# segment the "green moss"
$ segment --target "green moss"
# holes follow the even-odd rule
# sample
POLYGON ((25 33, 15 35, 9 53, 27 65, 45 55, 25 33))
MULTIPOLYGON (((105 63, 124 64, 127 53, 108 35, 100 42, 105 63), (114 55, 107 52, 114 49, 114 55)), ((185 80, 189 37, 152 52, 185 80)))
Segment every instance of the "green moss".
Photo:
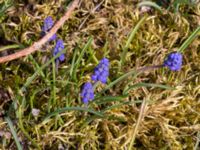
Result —
MULTIPOLYGON (((71 110, 58 113, 44 121, 44 117, 49 114, 48 110, 52 112, 65 107, 85 107, 81 101, 80 94, 81 85, 86 81, 90 80, 90 76, 98 60, 105 56, 109 58, 111 66, 109 79, 109 83, 117 79, 123 74, 133 69, 145 66, 156 65, 161 64, 168 53, 178 49, 189 36, 198 26, 199 19, 195 14, 199 14, 199 6, 194 6, 180 5, 179 9, 179 13, 175 13, 170 10, 163 10, 163 14, 152 9, 150 12, 143 13, 135 6, 139 1, 111 0, 100 2, 84 0, 76 11, 68 21, 58 31, 58 37, 64 39, 66 50, 65 54, 67 58, 64 63, 60 64, 54 81, 53 78, 52 64, 48 61, 52 58, 52 49, 56 43, 49 43, 31 56, 26 57, 6 63, 0 65, 0 87, 3 87, 11 97, 11 101, 5 103, 0 106, 12 120, 16 133, 23 143, 31 143, 26 145, 31 149, 38 147, 42 149, 58 149, 59 146, 70 149, 128 149, 132 133, 139 115, 142 100, 147 100, 148 104, 144 114, 144 118, 140 123, 133 148, 131 149, 164 149, 193 149, 197 141, 197 133, 199 130, 200 119, 199 98, 199 74, 200 70, 199 66, 200 62, 199 55, 199 40, 197 37, 184 51, 184 64, 180 72, 171 72, 166 69, 160 69, 142 74, 134 78, 130 76, 112 87, 100 95, 97 101, 88 105, 89 109, 103 113, 103 117, 97 116, 93 113, 83 111, 71 110), (130 86, 141 82, 167 85, 175 88, 175 90, 144 86, 130 90, 127 96, 122 94, 126 86, 130 86), (145 14, 148 18, 141 24, 134 37, 127 46, 126 43, 132 30, 145 14), (93 38, 91 44, 80 58, 78 66, 76 62, 82 51, 88 41, 89 37, 93 38), (124 64, 120 70, 121 53, 126 45, 127 51, 124 64), (40 109, 39 116, 35 117, 31 114, 32 108, 40 109), (29 79, 33 77, 30 83, 24 91, 20 90, 29 79), (3 106, 9 107, 13 111, 4 110, 3 106), (48 64, 41 71, 40 68, 46 63, 48 64), (110 95, 110 101, 105 98, 110 95), (74 71, 74 66, 77 67, 74 71)), ((40 39, 41 28, 44 18, 50 15, 56 20, 60 18, 66 9, 66 5, 70 1, 61 0, 57 2, 51 1, 32 0, 28 2, 17 0, 9 8, 3 9, 5 4, 0 4, 0 47, 9 46, 6 50, 0 52, 1 56, 13 53, 20 50, 21 46, 27 47, 40 39), (18 50, 13 50, 12 45, 19 45, 18 50), (5 11, 2 15, 1 11, 5 11)), ((0 139, 2 148, 13 148, 14 140, 11 136, 8 140, 6 137, 0 139)), ((9 131, 9 127, 5 125, 5 120, 0 120, 1 127, 0 131, 9 131)), ((99 92, 107 85, 100 85, 96 91, 99 92)))

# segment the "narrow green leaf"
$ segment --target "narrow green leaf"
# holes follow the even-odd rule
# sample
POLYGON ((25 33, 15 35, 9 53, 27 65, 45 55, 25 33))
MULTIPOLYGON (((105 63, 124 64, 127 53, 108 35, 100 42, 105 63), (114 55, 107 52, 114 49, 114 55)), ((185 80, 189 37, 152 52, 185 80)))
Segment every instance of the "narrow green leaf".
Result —
POLYGON ((65 48, 64 50, 60 52, 47 62, 39 68, 36 70, 36 71, 31 77, 27 78, 26 82, 25 83, 20 90, 20 92, 25 92, 27 87, 28 87, 39 74, 42 70, 48 66, 54 61, 55 61, 56 57, 57 58, 67 50, 65 48))
POLYGON ((51 107, 56 107, 56 101, 57 103, 56 98, 56 65, 54 60, 52 63, 52 75, 53 81, 52 85, 51 98, 49 99, 50 103, 49 101, 50 105, 48 105, 48 112, 50 112, 51 107))
POLYGON ((139 83, 135 84, 131 86, 130 86, 126 89, 124 89, 123 94, 128 94, 129 91, 136 88, 145 87, 156 87, 168 90, 174 90, 175 88, 165 85, 160 84, 148 83, 139 83))
POLYGON ((173 5, 176 5, 180 4, 178 5, 182 4, 186 4, 191 5, 196 3, 194 2, 193 2, 190 0, 175 0, 173 3, 173 5))
POLYGON ((58 109, 55 111, 47 115, 43 120, 44 120, 43 123, 45 122, 51 117, 64 112, 69 111, 82 111, 91 113, 99 117, 104 117, 103 114, 103 113, 95 111, 91 109, 84 107, 64 107, 66 108, 62 108, 58 109))
POLYGON ((17 44, 12 44, 14 45, 9 45, 1 47, 0 48, 0 52, 3 51, 10 49, 22 48, 20 47, 23 47, 17 44))
POLYGON ((79 68, 81 60, 82 59, 85 52, 89 47, 91 44, 93 40, 93 39, 91 36, 88 41, 85 45, 80 54, 74 66, 73 74, 73 78, 76 79, 76 73, 78 68, 79 68))
MULTIPOLYGON (((101 113, 104 113, 109 110, 118 108, 124 105, 129 105, 135 103, 135 104, 138 103, 142 103, 142 100, 134 100, 136 101, 124 102, 110 106, 102 110, 101 109, 101 113)), ((85 122, 83 126, 84 127, 90 123, 94 120, 100 117, 97 116, 92 116, 88 118, 85 122)), ((106 118, 110 118, 112 116, 110 115, 105 115, 106 118)))
POLYGON ((133 79, 134 78, 141 72, 137 72, 134 70, 129 71, 131 72, 126 73, 115 80, 106 86, 99 94, 100 94, 111 88, 113 86, 126 78, 131 75, 134 75, 133 79))
POLYGON ((4 15, 5 15, 5 13, 7 10, 8 9, 12 6, 13 6, 14 3, 13 2, 15 1, 11 0, 5 0, 0 2, 4 2, 5 3, 0 3, 0 17, 4 15))
POLYGON ((111 102, 124 100, 124 99, 128 97, 128 95, 124 95, 120 96, 109 96, 101 97, 94 99, 95 100, 90 103, 95 102, 95 104, 99 105, 111 102))
POLYGON ((193 32, 181 46, 178 51, 181 52, 182 52, 187 48, 189 44, 191 44, 193 40, 197 37, 200 32, 200 26, 194 31, 193 32))
POLYGON ((127 52, 131 42, 132 42, 133 39, 137 31, 143 22, 146 20, 147 16, 144 16, 137 24, 134 28, 133 26, 133 28, 126 43, 125 48, 124 46, 123 51, 121 57, 121 65, 122 67, 125 61, 127 52))
MULTIPOLYGON (((34 65, 36 68, 36 69, 40 69, 40 66, 39 65, 33 57, 32 55, 27 56, 29 57, 31 61, 34 65)), ((46 80, 45 75, 41 69, 40 74, 43 78, 46 82, 46 80)))
POLYGON ((95 55, 95 51, 90 47, 89 46, 88 50, 92 58, 97 65, 99 62, 95 55))
POLYGON ((114 104, 116 105, 109 106, 102 110, 101 112, 103 112, 103 113, 109 110, 118 108, 124 105, 129 105, 133 103, 142 103, 142 100, 134 100, 136 101, 131 101, 125 102, 118 104, 114 104))
POLYGON ((73 54, 73 56, 70 69, 70 76, 72 77, 73 72, 74 70, 75 64, 75 60, 78 52, 78 48, 76 48, 73 54))
POLYGON ((36 89, 33 91, 31 96, 30 97, 30 105, 31 111, 34 107, 34 104, 36 100, 36 94, 40 92, 42 90, 39 88, 37 89, 36 89))
POLYGON ((149 6, 153 7, 159 11, 159 12, 163 13, 162 8, 160 6, 153 2, 149 1, 142 1, 144 2, 140 2, 138 5, 138 7, 145 6, 149 6))
POLYGON ((21 105, 18 110, 17 113, 18 118, 19 116, 19 121, 18 126, 26 137, 31 143, 33 145, 39 150, 41 149, 37 143, 35 141, 29 134, 25 129, 23 123, 22 117, 23 113, 22 108, 23 108, 25 107, 21 105))
POLYGON ((17 149, 19 150, 23 150, 22 146, 21 145, 17 136, 17 133, 16 133, 12 122, 10 118, 9 117, 5 117, 5 121, 7 122, 9 127, 14 139, 17 146, 17 149))

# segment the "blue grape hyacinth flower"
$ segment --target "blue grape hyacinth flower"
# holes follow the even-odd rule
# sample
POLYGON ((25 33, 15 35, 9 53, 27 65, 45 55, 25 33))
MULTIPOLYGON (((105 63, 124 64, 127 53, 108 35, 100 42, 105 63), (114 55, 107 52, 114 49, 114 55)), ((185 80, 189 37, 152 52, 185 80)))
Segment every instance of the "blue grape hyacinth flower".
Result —
MULTIPOLYGON (((47 16, 49 17, 45 18, 44 23, 42 27, 42 31, 41 35, 44 36, 45 36, 48 31, 53 27, 54 23, 53 19, 51 18, 53 17, 47 16)), ((55 34, 48 40, 51 41, 52 41, 56 39, 57 37, 57 35, 55 34)))
MULTIPOLYGON (((57 40, 54 50, 53 55, 55 56, 56 55, 64 49, 64 45, 63 40, 59 39, 60 40, 57 40)), ((56 62, 61 61, 61 62, 64 61, 65 57, 65 56, 66 55, 62 54, 56 59, 58 61, 56 62)))
POLYGON ((109 75, 109 60, 107 58, 103 58, 95 68, 94 71, 94 73, 91 77, 92 80, 96 82, 99 81, 105 84, 107 81, 107 79, 109 75))
POLYGON ((47 32, 53 27, 54 23, 54 22, 51 16, 49 16, 45 18, 43 28, 42 26, 42 31, 47 32))
POLYGON ((168 67, 170 70, 175 71, 179 71, 181 69, 182 63, 182 58, 183 58, 181 53, 177 52, 173 52, 169 54, 165 60, 163 65, 166 67, 168 67))
POLYGON ((82 99, 83 103, 87 104, 88 102, 94 99, 94 90, 92 84, 90 82, 86 82, 83 86, 81 94, 82 99))

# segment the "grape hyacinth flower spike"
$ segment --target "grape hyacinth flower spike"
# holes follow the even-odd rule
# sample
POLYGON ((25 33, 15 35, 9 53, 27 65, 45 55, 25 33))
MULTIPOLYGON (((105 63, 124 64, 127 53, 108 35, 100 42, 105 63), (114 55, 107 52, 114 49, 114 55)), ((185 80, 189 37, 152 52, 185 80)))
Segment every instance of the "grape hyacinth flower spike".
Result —
POLYGON ((92 84, 90 82, 86 82, 83 86, 81 94, 82 99, 83 103, 88 104, 88 102, 94 99, 94 90, 92 84))
POLYGON ((182 54, 178 52, 173 52, 169 54, 165 60, 163 64, 164 66, 169 68, 170 70, 175 71, 179 71, 181 69, 182 63, 182 54))
MULTIPOLYGON (((53 19, 51 18, 53 17, 47 16, 49 17, 45 18, 44 23, 42 27, 42 31, 41 35, 44 36, 45 36, 48 31, 53 27, 54 23, 53 19)), ((57 37, 57 35, 55 34, 48 40, 51 41, 52 41, 56 39, 57 37)))
MULTIPOLYGON (((56 55, 64 49, 64 45, 62 40, 60 39, 58 40, 57 40, 54 50, 53 55, 55 56, 56 55)), ((60 62, 64 61, 65 57, 64 53, 63 55, 62 53, 56 60, 57 64, 60 60, 60 62)))
POLYGON ((94 74, 91 76, 92 80, 96 82, 99 81, 105 84, 107 81, 107 79, 109 75, 109 60, 107 58, 103 58, 100 62, 96 67, 94 70, 94 74))

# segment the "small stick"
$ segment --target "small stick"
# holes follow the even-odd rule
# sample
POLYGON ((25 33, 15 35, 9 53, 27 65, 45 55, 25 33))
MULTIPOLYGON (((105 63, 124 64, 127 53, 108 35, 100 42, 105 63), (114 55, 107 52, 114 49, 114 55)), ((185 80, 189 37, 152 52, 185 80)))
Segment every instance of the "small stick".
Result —
POLYGON ((10 61, 21 57, 26 56, 36 51, 41 48, 41 46, 45 44, 50 38, 51 37, 55 34, 60 27, 64 24, 66 20, 68 20, 72 13, 72 12, 78 5, 79 0, 74 0, 69 8, 68 8, 63 17, 60 18, 53 27, 43 38, 38 41, 34 43, 33 44, 33 45, 20 51, 10 55, 2 57, 0 57, 0 63, 2 63, 10 61))

